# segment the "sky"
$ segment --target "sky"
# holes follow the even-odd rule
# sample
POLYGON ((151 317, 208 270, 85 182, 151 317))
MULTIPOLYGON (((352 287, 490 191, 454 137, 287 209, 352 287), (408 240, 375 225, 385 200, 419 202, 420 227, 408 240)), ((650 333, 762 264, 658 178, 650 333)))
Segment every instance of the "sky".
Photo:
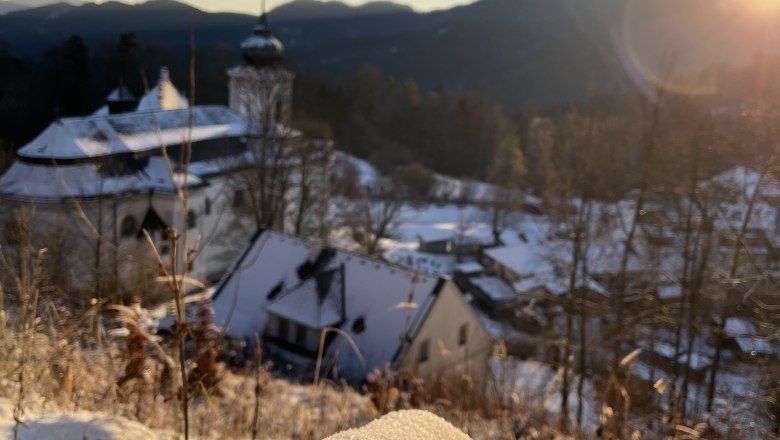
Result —
MULTIPOLYGON (((261 0, 178 0, 192 5, 200 9, 208 11, 222 11, 239 12, 251 14, 257 14, 260 9, 261 0)), ((392 0, 396 3, 408 5, 418 11, 427 11, 439 9, 444 9, 459 5, 473 2, 475 0, 392 0)), ((267 9, 270 10, 290 0, 267 0, 267 9)), ((358 5, 368 2, 368 0, 340 0, 351 5, 358 5)), ((142 3, 146 0, 121 0, 126 3, 142 3)), ((98 3, 102 3, 104 1, 89 0, 98 3)))

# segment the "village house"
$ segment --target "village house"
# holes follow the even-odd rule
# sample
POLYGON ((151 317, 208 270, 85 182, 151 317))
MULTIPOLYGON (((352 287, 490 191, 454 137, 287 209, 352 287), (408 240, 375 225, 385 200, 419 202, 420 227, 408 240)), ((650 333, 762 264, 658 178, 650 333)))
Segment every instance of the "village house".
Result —
MULTIPOLYGON (((217 280, 273 209, 276 226, 322 234, 326 218, 331 142, 309 139, 289 126, 292 103, 292 73, 282 65, 283 45, 271 33, 264 13, 252 34, 241 45, 243 64, 228 70, 229 105, 192 105, 171 82, 167 68, 162 68, 156 84, 139 100, 122 85, 108 96, 107 104, 89 116, 58 118, 31 142, 19 149, 14 163, 0 178, 0 241, 12 246, 34 238, 36 245, 50 248, 49 267, 64 290, 137 294, 155 287, 149 280, 159 272, 143 231, 148 231, 166 262, 172 250, 163 231, 171 226, 181 233, 187 229, 188 242, 181 245, 195 250, 197 255, 188 268, 189 276, 203 281, 217 280), (184 213, 176 190, 187 189, 187 209, 184 213), (256 175, 275 175, 277 180, 256 182, 256 175), (274 198, 266 203, 257 203, 259 192, 274 198), (182 150, 190 144, 192 157, 183 160, 182 150), (273 167, 284 171, 263 174, 257 170, 273 167), (312 186, 306 191, 300 191, 303 185, 312 186)), ((179 272, 184 271, 183 249, 179 251, 179 272)))
POLYGON ((330 332, 324 340, 322 365, 333 365, 332 372, 356 385, 372 370, 389 365, 395 369, 406 369, 423 378, 467 374, 479 382, 485 378, 492 347, 491 338, 478 317, 455 283, 448 278, 431 275, 369 257, 319 245, 298 237, 268 230, 259 232, 229 272, 229 277, 218 286, 213 298, 217 324, 226 326, 228 334, 251 341, 259 334, 262 338, 265 352, 313 375, 323 332, 331 328, 338 328, 340 333, 330 332))

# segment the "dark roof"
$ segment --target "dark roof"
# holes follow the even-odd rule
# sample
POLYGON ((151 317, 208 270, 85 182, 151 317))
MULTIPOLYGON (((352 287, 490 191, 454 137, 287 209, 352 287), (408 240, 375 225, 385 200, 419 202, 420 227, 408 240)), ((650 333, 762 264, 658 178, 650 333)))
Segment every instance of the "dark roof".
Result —
POLYGON ((107 102, 136 102, 137 98, 121 83, 120 83, 119 87, 111 92, 107 98, 107 102))
POLYGON ((262 67, 276 64, 281 61, 284 50, 283 44, 272 33, 267 21, 267 16, 264 12, 260 18, 258 23, 254 28, 253 34, 242 42, 241 47, 243 57, 247 65, 255 67, 262 67))
POLYGON ((166 223, 153 208, 149 208, 146 213, 141 224, 141 227, 138 232, 137 237, 142 238, 144 234, 144 230, 151 232, 157 231, 161 232, 165 231, 169 227, 166 223))

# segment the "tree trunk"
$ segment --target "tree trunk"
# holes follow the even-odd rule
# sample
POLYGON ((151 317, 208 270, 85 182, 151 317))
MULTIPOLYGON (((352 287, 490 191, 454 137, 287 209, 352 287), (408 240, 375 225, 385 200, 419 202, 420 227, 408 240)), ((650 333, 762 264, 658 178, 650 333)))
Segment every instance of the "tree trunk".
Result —
MULTIPOLYGON (((735 292, 735 288, 732 284, 728 289, 721 308, 720 321, 716 330, 716 349, 711 368, 707 391, 706 411, 711 413, 713 406, 715 391, 722 353, 726 321, 728 317, 728 302, 731 296, 730 293, 735 292)), ((731 268, 730 266, 729 278, 733 279, 736 277, 739 265, 739 254, 742 241, 747 230, 752 213, 760 192, 760 188, 764 181, 769 170, 770 160, 764 166, 760 174, 753 193, 750 197, 745 215, 742 224, 734 242, 731 268)))

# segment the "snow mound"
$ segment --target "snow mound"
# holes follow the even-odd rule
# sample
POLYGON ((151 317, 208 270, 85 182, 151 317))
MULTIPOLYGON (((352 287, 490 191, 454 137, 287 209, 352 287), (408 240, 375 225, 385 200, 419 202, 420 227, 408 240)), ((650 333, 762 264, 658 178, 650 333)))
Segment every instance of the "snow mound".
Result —
MULTIPOLYGON (((25 424, 19 427, 19 440, 40 440, 44 439, 57 440, 75 439, 124 440, 155 440, 159 438, 155 433, 139 423, 118 417, 111 417, 85 412, 52 415, 35 418, 23 417, 25 424)), ((0 439, 12 439, 14 426, 13 415, 13 405, 9 400, 0 398, 0 439)))
POLYGON ((403 440, 407 439, 430 440, 448 440, 469 439, 469 437, 443 419, 427 411, 415 410, 404 410, 390 413, 370 423, 362 428, 349 430, 330 436, 325 440, 403 440))

